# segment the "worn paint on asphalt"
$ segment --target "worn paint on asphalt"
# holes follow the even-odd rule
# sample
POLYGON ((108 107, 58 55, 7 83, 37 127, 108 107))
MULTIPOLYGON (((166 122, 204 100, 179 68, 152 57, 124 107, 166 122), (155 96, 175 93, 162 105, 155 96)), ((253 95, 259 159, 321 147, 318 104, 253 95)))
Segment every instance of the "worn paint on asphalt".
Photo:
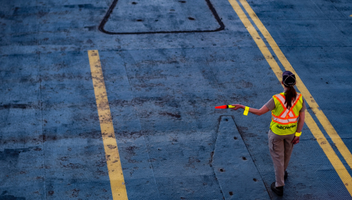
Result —
MULTIPOLYGON (((99 25, 114 1, 83 1, 52 0, 36 1, 15 0, 1 2, 0 28, 2 35, 0 43, 0 168, 1 172, 0 199, 112 199, 113 195, 106 157, 87 51, 97 49, 99 53, 115 136, 122 168, 128 199, 234 199, 246 193, 241 189, 255 187, 256 192, 250 194, 249 198, 278 199, 270 190, 270 185, 274 180, 274 172, 267 145, 267 133, 270 120, 270 113, 259 117, 253 115, 243 116, 241 112, 230 110, 215 110, 213 106, 237 103, 259 108, 273 96, 283 90, 271 67, 228 0, 210 1, 224 26, 223 30, 212 32, 164 33, 108 35, 99 31, 99 25)), ((300 78, 349 151, 352 144, 351 127, 351 74, 352 28, 350 18, 351 2, 347 0, 332 1, 312 0, 280 1, 248 1, 249 4, 300 78)), ((350 174, 352 170, 321 123, 317 123, 312 127, 304 126, 300 143, 295 146, 288 170, 289 174, 285 189, 285 199, 349 199, 351 196, 328 157, 342 161, 336 164, 350 174), (320 145, 329 146, 330 156, 326 156, 320 145), (324 137, 319 138, 314 130, 321 130, 324 137)), ((119 0, 106 26, 110 31, 154 31, 160 28, 164 31, 192 31, 194 26, 201 30, 215 30, 219 26, 205 0, 173 1, 160 0, 149 2, 119 0)), ((264 43, 280 69, 286 69, 265 38, 264 43)), ((308 104, 308 111, 313 121, 320 122, 317 117, 308 104)), ((264 39, 265 33, 259 30, 258 35, 264 39)))
POLYGON ((104 77, 98 51, 96 50, 89 50, 88 54, 92 76, 94 90, 98 112, 102 136, 104 145, 106 159, 110 181, 113 199, 128 200, 125 184, 119 153, 114 131, 110 109, 104 79, 104 77))

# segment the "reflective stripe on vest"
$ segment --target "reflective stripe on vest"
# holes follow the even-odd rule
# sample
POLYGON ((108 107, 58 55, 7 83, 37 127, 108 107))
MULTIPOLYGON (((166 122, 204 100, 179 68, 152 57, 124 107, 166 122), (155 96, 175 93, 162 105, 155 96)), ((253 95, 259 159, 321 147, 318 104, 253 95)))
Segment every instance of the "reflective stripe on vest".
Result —
POLYGON ((271 111, 272 115, 272 120, 270 124, 270 128, 272 132, 278 135, 286 135, 293 134, 296 132, 297 128, 297 123, 300 113, 301 108, 302 110, 303 104, 303 99, 301 94, 297 94, 296 98, 294 102, 292 102, 292 107, 289 109, 286 108, 285 103, 285 99, 284 92, 280 94, 274 95, 273 97, 275 104, 275 108, 271 111))
POLYGON ((274 96, 280 103, 284 110, 282 112, 279 116, 277 116, 272 113, 272 120, 277 123, 283 125, 287 125, 292 123, 296 123, 298 118, 293 111, 293 107, 294 108, 301 97, 301 94, 297 94, 295 101, 292 105, 290 109, 287 109, 285 103, 285 98, 283 94, 278 94, 274 96))

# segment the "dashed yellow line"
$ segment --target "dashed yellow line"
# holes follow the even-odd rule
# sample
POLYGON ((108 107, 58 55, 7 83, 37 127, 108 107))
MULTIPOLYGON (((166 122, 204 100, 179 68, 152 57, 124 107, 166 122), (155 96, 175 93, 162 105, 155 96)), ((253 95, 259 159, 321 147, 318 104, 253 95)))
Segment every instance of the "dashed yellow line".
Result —
MULTIPOLYGON (((343 155, 347 162, 351 161, 350 153, 349 151, 340 138, 315 101, 297 74, 279 48, 269 33, 249 5, 245 0, 239 0, 253 21, 266 39, 285 69, 291 71, 296 74, 297 82, 297 87, 302 94, 307 100, 308 103, 324 128, 335 144, 343 155)), ((352 178, 343 164, 327 140, 310 114, 306 111, 306 120, 305 122, 320 146, 326 155, 350 194, 352 197, 352 178)), ((255 28, 249 20, 244 12, 236 0, 228 0, 244 25, 250 34, 275 74, 279 81, 281 80, 282 72, 280 68, 262 39, 255 28)))
POLYGON ((119 153, 115 136, 111 114, 105 85, 104 78, 100 61, 99 54, 97 50, 89 50, 88 53, 93 84, 99 118, 106 159, 107 165, 110 181, 111 186, 112 196, 114 200, 128 200, 126 188, 122 169, 120 159, 119 153))

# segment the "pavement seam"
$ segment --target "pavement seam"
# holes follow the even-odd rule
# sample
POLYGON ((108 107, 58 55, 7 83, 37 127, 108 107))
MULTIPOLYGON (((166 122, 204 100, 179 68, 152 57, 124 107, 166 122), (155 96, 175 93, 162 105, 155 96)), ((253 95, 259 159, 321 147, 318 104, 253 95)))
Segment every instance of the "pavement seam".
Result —
MULTIPOLYGON (((269 195, 270 199, 273 199, 272 193, 271 192, 269 188, 270 188, 270 186, 266 184, 262 175, 260 172, 256 163, 247 145, 245 145, 247 150, 250 156, 252 161, 253 161, 254 165, 258 172, 258 174, 259 174, 262 181, 269 195)), ((243 144, 247 144, 246 143, 242 135, 242 131, 239 130, 241 129, 239 129, 235 120, 234 116, 232 116, 232 118, 236 127, 237 128, 242 140, 245 143, 243 144)))
POLYGON ((230 115, 220 115, 218 119, 218 126, 216 132, 216 137, 214 143, 214 148, 212 152, 211 153, 211 157, 209 163, 209 164, 213 171, 214 176, 218 184, 219 185, 220 191, 224 200, 226 199, 224 195, 223 188, 222 188, 220 183, 215 172, 215 170, 213 164, 214 157, 216 148, 216 144, 219 134, 220 123, 221 121, 222 117, 227 116, 232 116, 230 115))
POLYGON ((106 34, 113 35, 120 35, 139 34, 157 34, 184 33, 192 33, 211 32, 216 32, 221 31, 225 29, 225 26, 218 14, 216 10, 210 0, 205 0, 206 3, 213 16, 217 22, 219 26, 218 28, 211 30, 198 30, 172 31, 168 31, 140 32, 111 32, 104 29, 105 25, 108 21, 112 13, 118 2, 118 0, 114 0, 112 4, 110 6, 103 19, 99 25, 98 30, 106 34))
MULTIPOLYGON (((150 150, 148 144, 147 146, 146 137, 144 136, 142 136, 144 143, 145 146, 147 150, 148 162, 151 168, 152 173, 155 186, 157 190, 159 199, 161 199, 160 194, 160 193, 157 182, 155 178, 154 167, 152 161, 151 163, 150 154, 150 150)), ((132 95, 133 93, 131 85, 130 79, 127 72, 127 63, 124 63, 124 69, 126 74, 126 78, 128 82, 129 90, 131 91, 132 95)), ((142 130, 140 116, 138 116, 137 108, 134 105, 136 104, 132 103, 131 106, 132 106, 134 111, 135 111, 135 114, 138 119, 139 123, 139 130, 142 130)), ((125 57, 120 54, 118 55, 123 59, 125 59, 125 57)), ((135 96, 133 94, 133 99, 132 102, 135 98, 135 96)))

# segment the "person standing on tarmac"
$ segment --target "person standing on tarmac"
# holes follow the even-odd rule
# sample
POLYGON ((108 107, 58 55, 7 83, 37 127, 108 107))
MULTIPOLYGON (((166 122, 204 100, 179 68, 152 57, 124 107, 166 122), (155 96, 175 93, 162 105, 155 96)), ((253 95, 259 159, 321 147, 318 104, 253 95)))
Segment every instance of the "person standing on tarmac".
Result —
POLYGON ((284 180, 287 178, 288 174, 286 170, 289 162, 294 145, 298 143, 304 123, 306 106, 301 94, 297 93, 294 87, 296 83, 295 75, 289 71, 285 71, 282 76, 282 83, 284 87, 284 92, 273 96, 261 109, 250 108, 240 104, 233 104, 233 110, 236 110, 240 108, 244 109, 244 116, 249 112, 257 115, 261 115, 271 111, 272 116, 272 120, 270 124, 270 129, 268 133, 268 140, 270 154, 273 161, 275 172, 275 179, 276 181, 271 184, 271 190, 279 196, 283 196, 283 192, 284 180))

